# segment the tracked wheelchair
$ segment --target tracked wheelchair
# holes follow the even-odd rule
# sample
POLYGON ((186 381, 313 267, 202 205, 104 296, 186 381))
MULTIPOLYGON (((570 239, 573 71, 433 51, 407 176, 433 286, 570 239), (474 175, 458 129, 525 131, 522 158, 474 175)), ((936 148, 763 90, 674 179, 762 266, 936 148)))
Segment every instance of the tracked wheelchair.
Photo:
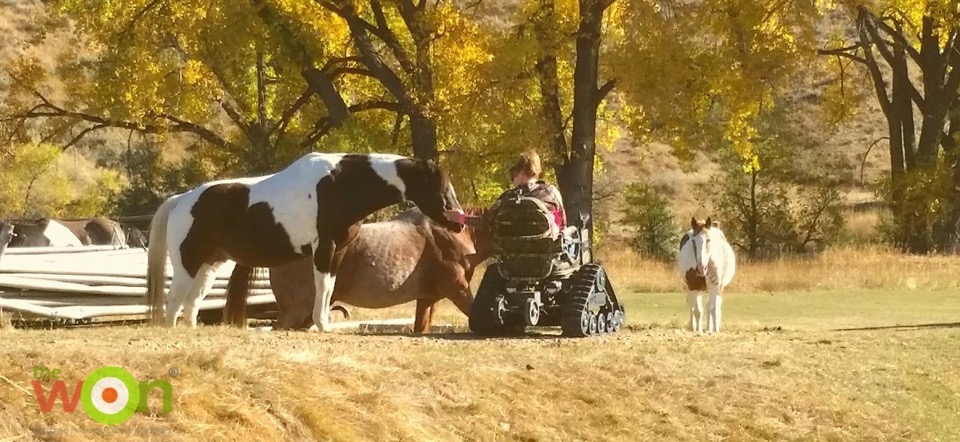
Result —
POLYGON ((617 332, 623 327, 625 310, 618 299, 603 267, 594 260, 587 226, 590 215, 581 216, 578 224, 560 230, 544 203, 539 199, 521 196, 503 201, 490 223, 495 245, 494 260, 487 268, 479 286, 469 318, 469 328, 476 334, 487 336, 521 334, 530 326, 560 326, 564 336, 579 337, 617 332))

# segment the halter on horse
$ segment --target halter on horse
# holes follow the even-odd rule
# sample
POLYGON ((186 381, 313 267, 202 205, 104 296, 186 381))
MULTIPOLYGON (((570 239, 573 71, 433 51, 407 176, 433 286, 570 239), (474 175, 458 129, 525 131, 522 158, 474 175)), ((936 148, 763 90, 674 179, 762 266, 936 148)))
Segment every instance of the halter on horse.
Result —
POLYGON ((245 267, 275 267, 312 254, 317 297, 313 309, 313 319, 321 332, 329 329, 330 302, 338 268, 346 247, 356 236, 363 218, 384 207, 410 199, 429 217, 448 230, 459 232, 464 226, 446 219, 443 212, 462 210, 447 176, 434 162, 388 154, 329 154, 309 153, 276 174, 261 177, 215 181, 168 199, 160 206, 151 224, 148 266, 148 299, 154 322, 173 326, 182 308, 190 327, 196 327, 198 303, 213 284, 216 269, 228 258, 245 267), (173 280, 164 307, 165 260, 168 250, 174 271, 173 280))
POLYGON ((732 248, 719 228, 719 224, 714 222, 708 217, 704 223, 692 218, 691 229, 685 233, 680 242, 679 252, 677 257, 679 270, 688 289, 688 305, 690 312, 690 326, 693 331, 702 332, 702 292, 709 291, 710 295, 708 303, 708 330, 712 332, 720 332, 722 292, 731 282, 736 269, 735 257, 732 248))

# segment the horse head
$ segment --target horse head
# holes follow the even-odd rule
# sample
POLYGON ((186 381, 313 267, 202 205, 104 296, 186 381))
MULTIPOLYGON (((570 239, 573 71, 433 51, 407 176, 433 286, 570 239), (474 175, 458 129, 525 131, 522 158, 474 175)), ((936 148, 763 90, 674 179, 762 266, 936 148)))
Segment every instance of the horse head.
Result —
POLYGON ((130 225, 121 223, 120 226, 126 238, 126 246, 133 248, 147 248, 147 238, 142 231, 130 225))
POLYGON ((480 262, 493 255, 495 250, 495 246, 494 239, 491 227, 491 221, 488 215, 488 208, 478 207, 470 207, 464 209, 467 221, 463 232, 458 235, 468 240, 473 244, 476 251, 476 257, 480 262))
POLYGON ((397 171, 405 186, 404 195, 406 199, 411 201, 427 216, 440 225, 451 231, 458 233, 462 231, 464 226, 457 222, 449 220, 444 214, 448 212, 462 212, 463 210, 458 200, 452 184, 447 173, 441 169, 433 160, 406 158, 397 163, 397 171))
POLYGON ((719 222, 714 221, 709 217, 704 221, 699 221, 695 217, 691 219, 691 231, 689 237, 694 255, 697 273, 703 276, 711 257, 711 240, 714 238, 724 239, 724 234, 719 228, 719 222))
POLYGON ((47 217, 33 221, 27 222, 11 222, 14 226, 12 237, 8 245, 11 247, 45 247, 50 246, 51 242, 45 233, 50 221, 47 217))
POLYGON ((0 249, 8 245, 10 241, 14 238, 14 225, 6 222, 0 221, 0 249))

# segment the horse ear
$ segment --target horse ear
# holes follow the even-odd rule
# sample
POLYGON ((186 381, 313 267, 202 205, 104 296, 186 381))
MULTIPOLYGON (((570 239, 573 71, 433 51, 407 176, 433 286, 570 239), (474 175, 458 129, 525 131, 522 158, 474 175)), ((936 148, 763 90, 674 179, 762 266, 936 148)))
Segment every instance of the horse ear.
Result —
POLYGON ((713 226, 713 224, 711 218, 708 216, 707 220, 706 218, 705 226, 708 228, 712 228, 713 226))
POLYGON ((691 220, 691 226, 693 229, 697 229, 698 225, 698 223, 695 217, 692 217, 691 220))

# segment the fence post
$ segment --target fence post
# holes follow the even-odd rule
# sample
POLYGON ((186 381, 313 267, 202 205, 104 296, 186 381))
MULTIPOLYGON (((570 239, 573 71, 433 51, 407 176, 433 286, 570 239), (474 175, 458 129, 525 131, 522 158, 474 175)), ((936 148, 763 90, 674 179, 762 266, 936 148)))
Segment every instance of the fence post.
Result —
POLYGON ((12 238, 14 228, 14 224, 4 223, 0 223, 0 259, 1 259, 6 249, 8 244, 12 238))

